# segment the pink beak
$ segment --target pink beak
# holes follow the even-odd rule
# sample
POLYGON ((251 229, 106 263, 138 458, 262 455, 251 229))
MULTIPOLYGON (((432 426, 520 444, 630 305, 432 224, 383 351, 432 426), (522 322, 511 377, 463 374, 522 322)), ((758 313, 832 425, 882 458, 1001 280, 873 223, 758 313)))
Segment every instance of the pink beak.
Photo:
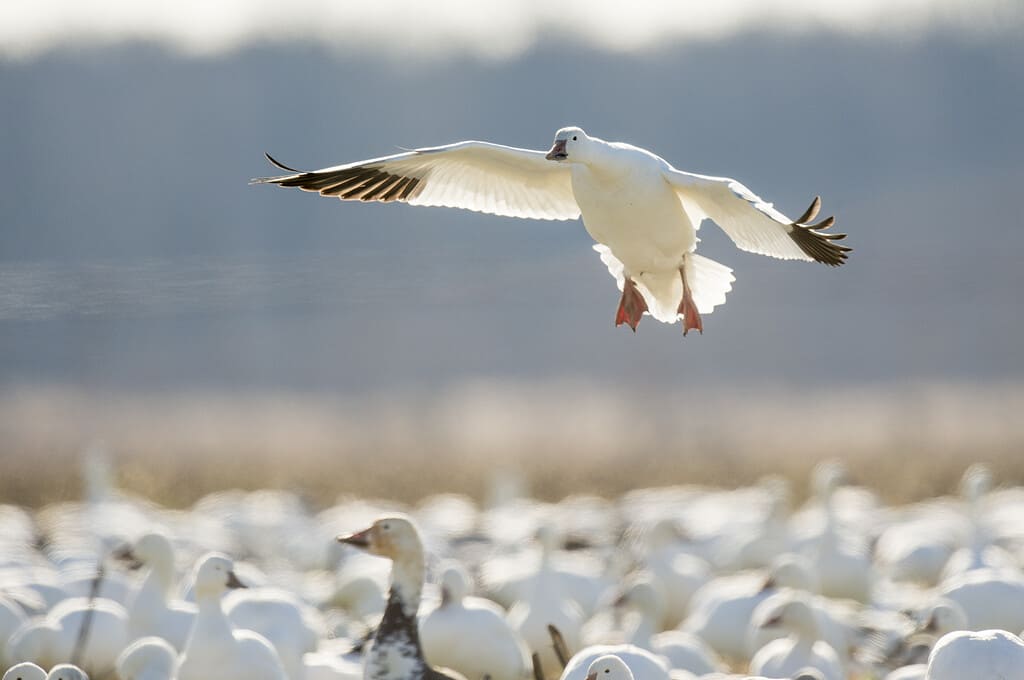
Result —
POLYGON ((566 140, 556 140, 550 150, 545 157, 548 160, 561 160, 567 158, 566 145, 566 140))
POLYGON ((368 529, 349 535, 339 535, 336 540, 339 542, 348 544, 356 547, 363 548, 369 547, 370 543, 369 536, 372 529, 368 529))
POLYGON ((596 680, 597 676, 596 672, 592 673, 591 673, 586 676, 585 680, 596 680))

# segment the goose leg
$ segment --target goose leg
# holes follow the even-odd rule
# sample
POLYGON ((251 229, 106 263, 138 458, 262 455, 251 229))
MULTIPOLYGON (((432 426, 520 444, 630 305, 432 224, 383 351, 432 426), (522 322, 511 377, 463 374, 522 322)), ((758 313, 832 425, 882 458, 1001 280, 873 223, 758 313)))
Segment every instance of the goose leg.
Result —
POLYGON ((616 327, 623 323, 627 323, 635 333, 637 327, 643 315, 648 309, 647 305, 633 280, 628 276, 626 276, 622 295, 616 316, 616 327))
POLYGON ((686 277, 685 268, 685 264, 679 268, 683 286, 683 294, 677 310, 677 313, 683 316, 683 322, 684 328, 683 335, 686 336, 689 330, 696 329, 701 335, 703 331, 702 321, 692 297, 692 293, 686 277))

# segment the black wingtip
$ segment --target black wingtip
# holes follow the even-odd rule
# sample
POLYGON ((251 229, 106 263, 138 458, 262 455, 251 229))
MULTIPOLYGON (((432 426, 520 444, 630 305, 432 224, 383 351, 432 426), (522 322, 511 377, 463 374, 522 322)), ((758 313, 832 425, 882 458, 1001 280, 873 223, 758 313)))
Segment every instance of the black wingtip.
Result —
POLYGON ((818 215, 821 205, 820 197, 816 196, 804 214, 791 224, 790 236, 803 252, 815 261, 834 267, 841 266, 846 260, 852 248, 835 242, 846 238, 846 234, 838 233, 823 233, 835 224, 835 218, 830 216, 816 223, 810 224, 818 215))
POLYGON ((794 222, 797 224, 805 225, 815 218, 819 212, 821 207, 821 200, 820 196, 815 196, 815 197, 805 212, 794 222))
POLYGON ((286 165, 280 162, 270 155, 269 153, 265 152, 264 154, 268 161, 280 169, 296 173, 300 173, 303 172, 299 170, 286 165))

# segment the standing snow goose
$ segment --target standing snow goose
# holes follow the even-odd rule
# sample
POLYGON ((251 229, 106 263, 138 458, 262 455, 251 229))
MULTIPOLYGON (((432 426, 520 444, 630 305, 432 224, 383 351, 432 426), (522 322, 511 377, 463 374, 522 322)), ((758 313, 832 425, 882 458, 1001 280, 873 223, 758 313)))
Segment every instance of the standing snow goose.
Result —
POLYGON ((367 653, 363 676, 365 680, 452 680, 452 677, 430 667, 424 656, 419 637, 417 614, 420 606, 425 572, 425 559, 422 541, 414 523, 406 516, 395 515, 379 518, 369 528, 354 534, 338 536, 337 541, 362 549, 373 555, 390 559, 392 563, 389 595, 382 619, 376 630, 372 647, 367 653))
POLYGON ((125 545, 114 551, 114 556, 133 568, 141 566, 149 570, 130 603, 128 610, 128 629, 132 639, 153 635, 161 637, 179 651, 183 649, 188 638, 196 613, 196 605, 182 601, 169 601, 170 597, 177 585, 174 560, 174 551, 170 540, 164 535, 153 533, 143 536, 130 545, 125 545))
POLYGON ((618 606, 625 608, 635 615, 628 642, 665 657, 673 670, 682 669, 697 675, 705 675, 719 670, 725 666, 708 644, 695 634, 677 630, 667 630, 659 632, 659 623, 662 617, 664 603, 653 583, 647 578, 635 578, 614 603, 618 606))
POLYGON ((91 621, 81 655, 81 666, 94 676, 101 677, 113 671, 117 656, 129 641, 127 629, 128 617, 123 607, 117 602, 104 598, 71 598, 59 603, 42 618, 30 619, 17 630, 7 642, 7 656, 12 662, 33 661, 45 666, 51 666, 71 659, 77 646, 81 630, 87 619, 91 621))
POLYGON ((319 612, 286 589, 265 586, 256 588, 234 589, 223 597, 222 605, 227 617, 235 627, 257 632, 273 645, 290 680, 304 680, 304 654, 316 651, 319 640, 326 627, 319 612))
POLYGON ((747 626, 757 606, 782 589, 791 589, 804 592, 816 590, 816 580, 803 559, 795 555, 781 555, 766 574, 744 573, 717 577, 696 592, 690 614, 680 627, 684 631, 695 634, 705 641, 719 654, 736 664, 747 662, 751 655, 747 642, 747 626))
POLYGON ((213 677, 222 680, 288 680, 276 650, 264 637, 250 630, 236 630, 226 616, 221 605, 221 597, 227 590, 244 586, 234 573, 232 559, 220 553, 210 553, 199 559, 195 570, 194 589, 198 610, 189 638, 181 655, 176 675, 178 680, 208 680, 213 677))
POLYGON ((420 623, 421 642, 427 659, 433 664, 450 668, 462 674, 469 680, 476 680, 488 676, 493 680, 519 680, 526 675, 527 657, 525 645, 505 619, 497 604, 483 598, 467 597, 470 585, 469 576, 460 564, 452 563, 442 572, 441 587, 441 601, 438 607, 423 617, 420 623))
POLYGON ((789 677, 807 667, 812 667, 821 671, 826 680, 843 680, 846 676, 838 656, 833 648, 820 638, 819 626, 812 609, 802 598, 795 596, 771 611, 761 613, 752 623, 762 627, 782 626, 791 633, 790 637, 775 639, 757 651, 750 663, 750 672, 771 677, 789 677))
POLYGON ((790 219, 735 180, 682 172, 649 151, 624 143, 610 143, 588 135, 578 127, 565 127, 557 131, 552 148, 547 153, 476 141, 422 149, 308 172, 298 171, 267 157, 276 166, 293 174, 252 180, 311 191, 345 200, 404 202, 413 205, 453 207, 512 217, 570 221, 581 216, 601 258, 623 291, 614 323, 627 323, 634 331, 645 312, 666 324, 682 320, 684 333, 703 329, 701 317, 723 302, 734 278, 730 268, 696 254, 697 230, 704 219, 712 219, 742 250, 774 257, 842 265, 850 249, 835 242, 846 236, 825 231, 835 222, 832 217, 813 223, 821 206, 817 197, 797 220, 790 219))

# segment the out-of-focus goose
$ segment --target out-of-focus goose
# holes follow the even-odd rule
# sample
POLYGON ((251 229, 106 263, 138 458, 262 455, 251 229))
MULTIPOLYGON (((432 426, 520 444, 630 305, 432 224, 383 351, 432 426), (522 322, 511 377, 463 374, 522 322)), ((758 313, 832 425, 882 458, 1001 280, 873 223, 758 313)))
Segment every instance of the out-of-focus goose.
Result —
POLYGON ((257 633, 247 630, 235 630, 221 607, 221 596, 231 588, 244 587, 233 571, 233 560, 219 553, 210 553, 200 559, 195 569, 194 590, 198 611, 190 636, 182 653, 176 676, 178 680, 208 680, 213 677, 222 680, 288 680, 276 650, 266 639, 257 633))
POLYGON ((442 595, 440 605, 420 620, 421 641, 427 660, 432 664, 453 669, 471 680, 489 676, 492 680, 519 680, 526 673, 527 657, 525 645, 505 619, 497 605, 481 598, 468 597, 469 577, 462 565, 452 562, 442 572, 441 587, 442 595))
POLYGON ((128 615, 119 603, 105 598, 97 598, 91 601, 86 598, 71 598, 57 604, 43 619, 30 619, 13 634, 8 642, 8 657, 14 661, 33 661, 45 666, 51 666, 71 659, 78 643, 80 632, 86 621, 90 621, 89 632, 80 655, 80 664, 88 672, 97 677, 101 677, 113 671, 117 656, 129 641, 127 629, 128 615))
POLYGON ((21 662, 9 668, 2 677, 2 680, 46 680, 46 671, 35 663, 31 662, 21 662))
POLYGON ((826 680, 843 680, 846 676, 835 650, 820 638, 819 626, 810 606, 801 597, 793 597, 770 612, 766 612, 752 623, 761 627, 780 626, 791 632, 789 637, 772 640, 755 654, 750 664, 750 672, 771 677, 789 677, 808 666, 820 670, 826 680))
POLYGON ((684 173, 651 152, 626 143, 609 142, 590 136, 577 126, 559 129, 548 153, 474 141, 421 149, 308 172, 297 171, 269 158, 275 165, 293 174, 252 180, 311 191, 345 200, 404 202, 414 205, 454 207, 512 217, 559 220, 574 219, 581 216, 599 254, 623 292, 614 323, 636 327, 645 312, 666 323, 683 322, 684 333, 703 328, 701 317, 723 302, 734 278, 729 268, 696 254, 697 230, 704 219, 711 218, 743 250, 774 257, 842 265, 850 249, 835 242, 846 236, 825 231, 835 222, 831 216, 814 224, 821 204, 817 197, 799 218, 791 220, 734 179, 684 173))
POLYGON ((173 545, 165 535, 150 532, 129 545, 123 545, 114 552, 114 556, 131 567, 141 567, 147 569, 146 576, 131 600, 128 609, 130 634, 133 639, 146 636, 158 636, 168 642, 177 650, 182 650, 188 638, 196 613, 196 607, 192 603, 170 600, 171 595, 178 584, 175 570, 173 545))
POLYGON ((119 656, 117 660, 117 673, 119 680, 173 680, 177 661, 177 651, 164 639, 154 636, 147 636, 136 640, 126 648, 119 656))
POLYGON ((617 605, 632 611, 637 616, 628 642, 665 657, 673 669, 682 669, 697 675, 704 675, 723 669, 724 665, 711 648, 695 634, 674 630, 658 632, 663 604, 654 585, 647 579, 639 578, 632 581, 616 601, 617 605))
POLYGON ((750 660, 751 652, 748 648, 746 632, 748 623, 758 605, 782 589, 792 589, 800 591, 815 591, 816 582, 804 559, 795 555, 781 555, 765 575, 746 573, 719 577, 709 582, 694 595, 690 614, 681 626, 682 630, 698 635, 716 651, 734 663, 743 663, 750 660))
MULTIPOLYGON (((595 645, 582 649, 571 657, 560 676, 560 680, 593 680, 591 674, 594 665, 599 659, 611 657, 618 659, 619 663, 623 664, 636 680, 670 680, 670 669, 665 659, 651 652, 632 645, 595 645)), ((602 670, 597 676, 602 679, 612 675, 611 671, 606 675, 602 670)))
POLYGON ((978 632, 959 631, 947 634, 937 642, 928 660, 927 680, 961 680, 968 677, 977 680, 1024 680, 1024 641, 1014 634, 1001 630, 985 630, 978 632))
POLYGON ((46 680, 89 680, 89 676, 79 667, 68 663, 62 663, 53 667, 46 676, 46 680))

